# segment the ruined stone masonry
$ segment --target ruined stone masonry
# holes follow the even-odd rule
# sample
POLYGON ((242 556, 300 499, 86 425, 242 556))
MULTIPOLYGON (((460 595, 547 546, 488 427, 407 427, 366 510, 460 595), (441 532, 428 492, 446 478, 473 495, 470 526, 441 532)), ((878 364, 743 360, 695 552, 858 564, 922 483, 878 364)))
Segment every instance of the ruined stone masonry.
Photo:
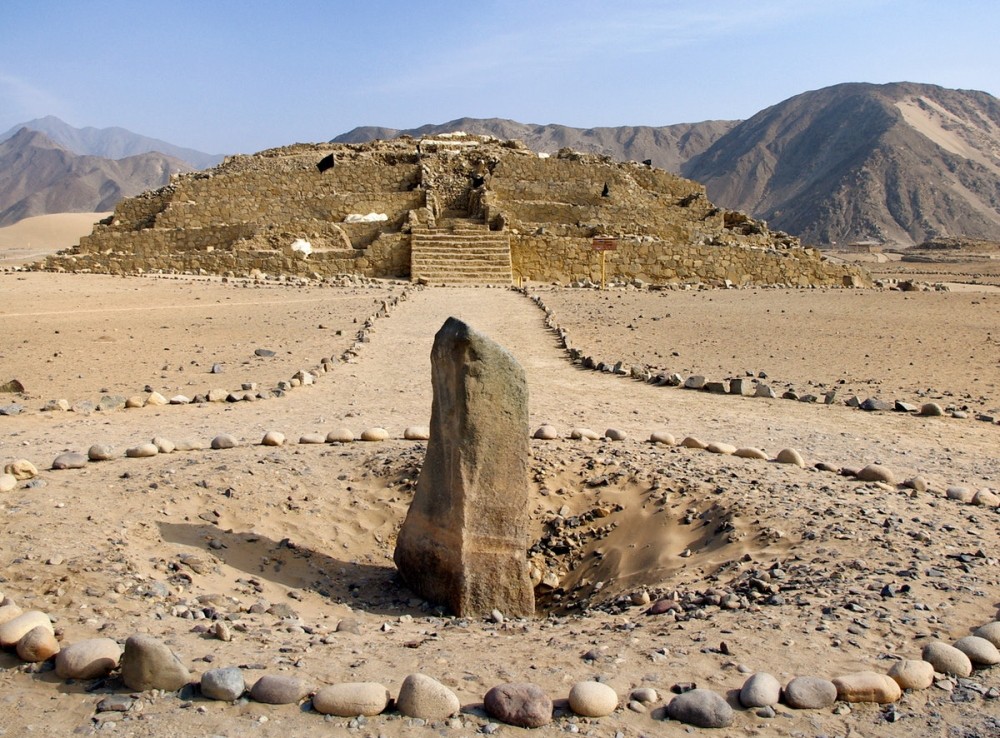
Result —
POLYGON ((606 256, 608 278, 647 281, 791 285, 869 285, 871 279, 859 268, 832 263, 788 234, 770 231, 763 222, 711 205, 701 185, 648 166, 564 150, 551 157, 529 151, 519 142, 447 133, 431 139, 401 139, 360 144, 301 144, 230 158, 211 171, 177 175, 169 186, 125 200, 75 248, 44 260, 40 268, 108 273, 178 272, 232 275, 296 275, 318 278, 348 273, 440 283, 512 284, 527 280, 564 283, 600 279, 600 256, 590 248, 594 236, 616 236, 619 246, 606 256), (290 248, 297 239, 307 239, 312 249, 308 255, 290 248))

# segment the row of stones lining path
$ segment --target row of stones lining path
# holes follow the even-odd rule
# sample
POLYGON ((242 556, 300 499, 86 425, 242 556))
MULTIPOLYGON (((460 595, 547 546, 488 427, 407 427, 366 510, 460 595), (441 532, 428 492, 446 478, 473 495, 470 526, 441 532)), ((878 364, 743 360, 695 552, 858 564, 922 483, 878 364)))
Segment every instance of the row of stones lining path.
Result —
MULTIPOLYGON (((144 408, 128 411, 128 421, 114 413, 83 418, 73 413, 56 413, 33 425, 46 431, 21 454, 42 461, 66 450, 85 450, 95 442, 94 426, 101 425, 102 443, 123 447, 158 436, 212 438, 223 431, 251 444, 273 429, 385 426, 393 436, 405 426, 428 424, 431 398, 429 353, 434 334, 449 315, 460 318, 508 348, 523 365, 528 377, 532 426, 619 428, 633 438, 647 437, 652 430, 662 429, 717 441, 772 450, 791 447, 836 466, 883 464, 904 478, 922 474, 962 486, 981 487, 1000 477, 994 426, 963 423, 947 418, 914 419, 906 413, 862 414, 848 408, 670 390, 586 370, 567 361, 568 356, 555 332, 546 327, 546 316, 533 302, 513 290, 480 288, 417 289, 392 308, 391 317, 373 321, 364 343, 348 361, 330 364, 313 386, 297 388, 276 403, 213 403, 183 408, 144 408)), ((4 418, 4 427, 18 431, 29 418, 4 418)))

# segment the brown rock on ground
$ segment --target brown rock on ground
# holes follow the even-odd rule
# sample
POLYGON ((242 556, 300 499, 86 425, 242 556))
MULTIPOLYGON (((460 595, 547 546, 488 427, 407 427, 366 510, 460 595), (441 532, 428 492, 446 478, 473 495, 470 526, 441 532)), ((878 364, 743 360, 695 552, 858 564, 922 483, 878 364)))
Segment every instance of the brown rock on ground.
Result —
POLYGON ((871 702, 881 704, 885 704, 898 701, 902 694, 901 686, 890 676, 873 672, 859 672, 853 674, 837 677, 832 680, 837 689, 837 699, 852 703, 863 702, 871 702))
POLYGON ((59 653, 60 646, 51 628, 40 625, 35 627, 23 636, 17 643, 16 650, 18 657, 24 661, 31 662, 42 662, 59 653))
POLYGON ((122 680, 129 689, 140 691, 151 689, 160 689, 168 691, 178 690, 190 681, 190 673, 168 646, 152 636, 140 634, 129 637, 126 641, 121 663, 122 680))

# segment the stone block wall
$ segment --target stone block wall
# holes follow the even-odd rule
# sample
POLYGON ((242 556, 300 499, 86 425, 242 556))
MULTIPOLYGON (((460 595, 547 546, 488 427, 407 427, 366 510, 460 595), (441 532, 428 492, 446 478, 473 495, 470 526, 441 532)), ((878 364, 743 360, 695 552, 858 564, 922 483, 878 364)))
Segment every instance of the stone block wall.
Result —
POLYGON ((590 159, 522 157, 503 162, 494 169, 489 186, 495 196, 490 202, 496 210, 503 213, 508 224, 514 230, 529 232, 555 224, 555 232, 568 236, 623 235, 654 235, 671 242, 687 243, 701 238, 704 233, 716 233, 724 227, 721 210, 710 204, 701 185, 660 170, 634 164, 596 166, 590 159))
POLYGON ((421 171, 417 156, 389 151, 340 150, 330 145, 299 145, 248 156, 231 157, 214 170, 177 177, 168 187, 120 202, 108 224, 99 225, 70 252, 47 260, 49 268, 120 273, 159 271, 179 271, 246 274, 256 269, 269 273, 329 276, 346 273, 385 277, 406 276, 409 270, 409 237, 400 231, 407 223, 409 213, 426 205, 426 192, 420 187, 421 171), (350 214, 386 213, 387 221, 343 223, 350 214), (300 237, 309 241, 314 250, 307 258, 291 250, 291 244, 300 237), (315 164, 330 152, 338 153, 338 164, 320 173, 315 164))
MULTIPOLYGON (((764 247, 740 245, 699 245, 674 244, 648 238, 620 241, 617 250, 605 253, 605 270, 608 281, 640 279, 648 283, 689 282, 720 284, 728 281, 737 286, 760 284, 801 287, 820 286, 871 285, 870 278, 856 266, 836 265, 826 261, 813 249, 764 247)), ((578 280, 601 281, 601 254, 592 250, 592 239, 543 235, 518 235, 511 238, 513 272, 517 281, 555 282, 565 284, 578 280)))

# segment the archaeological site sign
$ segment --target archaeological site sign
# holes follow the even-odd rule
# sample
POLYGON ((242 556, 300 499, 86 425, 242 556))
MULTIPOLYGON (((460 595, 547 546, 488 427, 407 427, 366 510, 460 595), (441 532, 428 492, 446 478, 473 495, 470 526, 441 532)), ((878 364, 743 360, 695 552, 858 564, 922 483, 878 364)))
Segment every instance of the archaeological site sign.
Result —
POLYGON ((592 250, 601 253, 601 288, 605 290, 606 284, 606 252, 617 250, 618 242, 617 238, 607 237, 594 237, 592 241, 592 250))

